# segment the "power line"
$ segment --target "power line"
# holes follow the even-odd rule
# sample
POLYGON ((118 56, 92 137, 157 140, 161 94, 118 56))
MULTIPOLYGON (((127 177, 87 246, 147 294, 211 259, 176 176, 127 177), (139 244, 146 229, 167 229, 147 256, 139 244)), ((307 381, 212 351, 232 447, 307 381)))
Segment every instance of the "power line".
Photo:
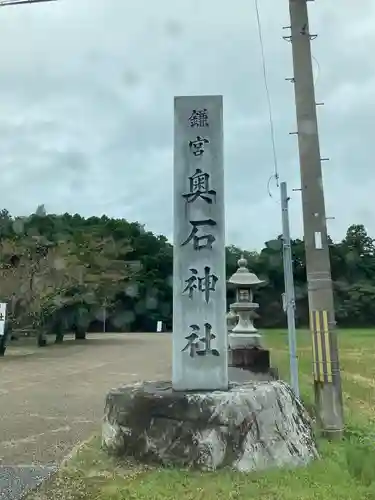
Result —
POLYGON ((0 7, 2 7, 18 5, 28 4, 45 2, 58 1, 56 0, 3 0, 1 1, 0 2, 0 7))
POLYGON ((268 105, 268 109, 270 129, 270 133, 273 153, 274 173, 269 180, 267 188, 270 196, 272 197, 269 187, 271 181, 274 177, 276 180, 277 187, 279 187, 279 181, 278 164, 275 141, 274 123, 273 119, 272 106, 269 89, 268 82, 266 60, 263 40, 262 27, 260 13, 259 9, 258 0, 254 0, 256 15, 258 29, 258 33, 261 51, 262 67, 263 71, 263 75, 267 100, 268 105))
POLYGON ((319 79, 321 71, 320 65, 318 59, 314 56, 312 54, 312 59, 315 61, 317 70, 316 73, 314 81, 314 82, 315 87, 319 79))

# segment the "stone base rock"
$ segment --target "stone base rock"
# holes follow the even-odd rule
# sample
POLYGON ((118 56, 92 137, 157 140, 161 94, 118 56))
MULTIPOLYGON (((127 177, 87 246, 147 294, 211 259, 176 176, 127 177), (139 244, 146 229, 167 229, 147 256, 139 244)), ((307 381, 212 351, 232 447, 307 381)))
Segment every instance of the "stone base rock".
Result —
POLYGON ((143 462, 155 462, 161 464, 212 470, 226 466, 245 472, 275 467, 305 465, 318 456, 309 417, 289 386, 281 381, 232 384, 229 391, 197 392, 174 392, 169 382, 145 382, 127 386, 108 392, 102 431, 102 444, 109 454, 126 457, 133 457, 143 462))

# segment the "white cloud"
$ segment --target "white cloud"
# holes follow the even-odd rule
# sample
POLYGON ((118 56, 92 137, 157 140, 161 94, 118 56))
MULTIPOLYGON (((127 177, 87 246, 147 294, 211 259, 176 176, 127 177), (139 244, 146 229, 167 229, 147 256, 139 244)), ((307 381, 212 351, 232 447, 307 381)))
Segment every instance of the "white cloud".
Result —
MULTIPOLYGON (((280 232, 280 210, 276 186, 271 184, 271 199, 266 185, 274 169, 254 4, 243 0, 221 3, 214 0, 175 2, 171 0, 126 2, 122 0, 61 0, 57 2, 0 9, 0 92, 2 97, 0 121, 0 166, 2 174, 2 205, 15 214, 27 213, 43 202, 52 212, 72 211, 87 215, 104 213, 145 223, 154 232, 172 235, 172 157, 173 95, 223 94, 225 111, 226 209, 228 242, 252 248, 260 246, 280 232)), ((375 68, 369 61, 375 48, 375 9, 372 0, 362 0, 360 9, 353 0, 340 0, 340 9, 334 0, 310 2, 311 30, 320 34, 312 48, 320 68, 316 91, 318 101, 326 100, 326 106, 319 109, 322 155, 332 159, 323 165, 328 216, 336 216, 328 225, 333 238, 341 238, 348 224, 363 221, 374 235, 375 227, 369 202, 372 197, 372 150, 375 109, 374 92, 375 68)), ((289 21, 287 1, 261 0, 260 7, 275 127, 280 176, 289 182, 293 236, 301 235, 301 206, 298 192, 290 191, 299 187, 298 151, 296 137, 288 134, 296 128, 293 86, 284 79, 292 75, 291 46, 281 38, 289 21)))

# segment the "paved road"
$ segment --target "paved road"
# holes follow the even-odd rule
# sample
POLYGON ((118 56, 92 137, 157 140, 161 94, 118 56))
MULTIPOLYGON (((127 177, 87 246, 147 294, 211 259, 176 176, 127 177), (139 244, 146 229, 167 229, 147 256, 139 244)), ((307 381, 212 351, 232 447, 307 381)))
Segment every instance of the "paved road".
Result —
POLYGON ((18 465, 54 465, 70 452, 74 445, 87 438, 95 431, 100 429, 100 421, 103 414, 104 396, 109 389, 125 383, 142 379, 161 379, 170 377, 171 357, 171 337, 167 334, 98 334, 89 336, 88 340, 78 343, 73 340, 66 341, 60 346, 53 345, 43 349, 36 349, 33 344, 29 347, 13 347, 8 350, 5 357, 0 359, 0 466, 18 465))
POLYGON ((15 466, 0 466, 0 500, 21 500, 24 496, 25 492, 36 487, 49 478, 49 476, 55 472, 56 468, 49 466, 23 466, 19 467, 15 466))

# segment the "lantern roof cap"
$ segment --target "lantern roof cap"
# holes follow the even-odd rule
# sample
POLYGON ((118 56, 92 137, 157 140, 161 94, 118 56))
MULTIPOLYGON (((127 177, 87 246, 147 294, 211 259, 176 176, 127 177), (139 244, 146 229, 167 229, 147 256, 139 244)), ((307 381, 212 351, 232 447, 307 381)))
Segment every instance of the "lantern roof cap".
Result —
POLYGON ((237 271, 229 278, 228 283, 233 285, 242 286, 254 286, 262 284, 266 281, 259 279, 254 273, 250 272, 247 266, 248 263, 246 259, 243 254, 237 263, 238 267, 237 271))

